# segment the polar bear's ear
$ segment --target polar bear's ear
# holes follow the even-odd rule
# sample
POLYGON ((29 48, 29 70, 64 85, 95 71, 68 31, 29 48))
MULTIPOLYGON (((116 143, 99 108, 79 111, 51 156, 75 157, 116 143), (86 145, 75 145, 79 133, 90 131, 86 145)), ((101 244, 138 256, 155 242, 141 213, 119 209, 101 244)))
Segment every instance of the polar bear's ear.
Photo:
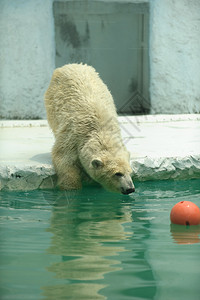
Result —
POLYGON ((92 163, 92 166, 96 169, 104 165, 103 164, 103 163, 101 159, 97 158, 95 159, 93 159, 91 163, 92 163))

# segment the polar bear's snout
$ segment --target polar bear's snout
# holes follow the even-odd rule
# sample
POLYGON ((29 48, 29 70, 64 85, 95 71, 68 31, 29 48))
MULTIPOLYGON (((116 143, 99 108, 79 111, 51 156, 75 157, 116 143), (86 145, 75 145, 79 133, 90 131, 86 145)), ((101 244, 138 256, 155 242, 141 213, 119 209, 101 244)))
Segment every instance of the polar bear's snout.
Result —
POLYGON ((135 188, 131 178, 130 175, 124 175, 121 179, 121 193, 123 194, 127 194, 125 195, 135 192, 135 188))

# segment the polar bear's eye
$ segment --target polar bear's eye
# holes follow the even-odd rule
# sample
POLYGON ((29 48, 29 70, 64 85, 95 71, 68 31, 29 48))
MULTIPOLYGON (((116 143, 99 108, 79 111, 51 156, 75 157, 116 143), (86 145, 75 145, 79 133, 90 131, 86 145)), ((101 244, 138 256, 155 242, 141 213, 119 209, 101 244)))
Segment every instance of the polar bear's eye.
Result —
POLYGON ((124 176, 123 175, 121 172, 117 172, 116 174, 115 172, 115 176, 120 177, 124 176))

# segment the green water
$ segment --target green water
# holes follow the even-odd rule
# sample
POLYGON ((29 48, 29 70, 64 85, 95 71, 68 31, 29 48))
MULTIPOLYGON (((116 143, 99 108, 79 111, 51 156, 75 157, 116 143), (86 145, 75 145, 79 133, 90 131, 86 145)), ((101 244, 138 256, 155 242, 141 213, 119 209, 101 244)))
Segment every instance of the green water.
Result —
POLYGON ((112 300, 141 299, 176 300, 181 299, 200 300, 200 226, 177 226, 171 227, 169 217, 171 209, 175 203, 184 200, 192 201, 200 207, 200 180, 174 182, 168 181, 136 183, 136 193, 129 196, 120 195, 109 193, 98 187, 88 187, 79 192, 44 191, 18 192, 0 192, 0 263, 0 299, 19 300, 28 299, 62 300, 60 299, 81 300, 105 299, 112 300))

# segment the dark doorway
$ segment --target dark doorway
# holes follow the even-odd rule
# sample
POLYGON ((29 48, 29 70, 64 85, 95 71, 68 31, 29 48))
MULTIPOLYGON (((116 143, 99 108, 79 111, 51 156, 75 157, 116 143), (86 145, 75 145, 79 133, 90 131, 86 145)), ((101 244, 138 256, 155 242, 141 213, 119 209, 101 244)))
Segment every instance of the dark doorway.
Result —
POLYGON ((54 1, 55 36, 56 46, 56 68, 68 63, 78 63, 82 62, 93 66, 97 71, 112 93, 119 114, 141 114, 148 113, 150 109, 149 88, 149 9, 148 3, 136 3, 114 2, 90 1, 82 0, 80 1, 54 1))

